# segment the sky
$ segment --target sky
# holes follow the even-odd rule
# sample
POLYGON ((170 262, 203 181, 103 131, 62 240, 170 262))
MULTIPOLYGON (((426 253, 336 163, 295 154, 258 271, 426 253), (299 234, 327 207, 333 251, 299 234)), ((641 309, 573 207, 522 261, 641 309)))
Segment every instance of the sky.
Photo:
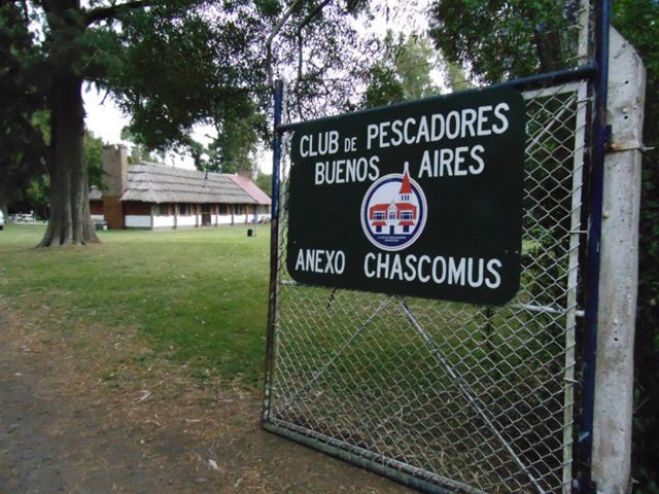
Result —
MULTIPOLYGON (((388 29, 398 33, 422 32, 425 28, 425 13, 431 0, 373 0, 372 3, 379 8, 381 15, 370 21, 366 20, 360 20, 360 28, 384 37, 388 29)), ((130 142, 120 140, 121 129, 129 124, 129 119, 118 107, 111 96, 91 88, 84 95, 87 128, 97 137, 101 138, 106 144, 117 144, 122 143, 130 146, 130 142)), ((259 150, 255 159, 258 169, 263 173, 272 173, 272 153, 266 148, 259 150)), ((188 156, 169 153, 165 160, 168 165, 186 168, 195 168, 192 159, 188 156)), ((200 126, 194 130, 192 135, 197 141, 207 144, 209 140, 206 134, 213 134, 213 128, 200 126)), ((438 70, 434 75, 440 85, 444 83, 438 70)))

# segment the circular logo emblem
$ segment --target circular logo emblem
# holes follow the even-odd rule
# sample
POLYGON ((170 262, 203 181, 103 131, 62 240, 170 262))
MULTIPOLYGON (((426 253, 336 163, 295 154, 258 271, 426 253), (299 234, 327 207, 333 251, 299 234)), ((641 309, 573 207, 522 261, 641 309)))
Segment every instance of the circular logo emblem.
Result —
POLYGON ((361 222, 364 233, 371 243, 381 249, 388 251, 399 251, 413 244, 421 234, 425 226, 427 214, 427 202, 422 189, 415 181, 410 178, 407 167, 403 174, 391 174, 381 177, 370 186, 363 199, 361 207, 361 222))

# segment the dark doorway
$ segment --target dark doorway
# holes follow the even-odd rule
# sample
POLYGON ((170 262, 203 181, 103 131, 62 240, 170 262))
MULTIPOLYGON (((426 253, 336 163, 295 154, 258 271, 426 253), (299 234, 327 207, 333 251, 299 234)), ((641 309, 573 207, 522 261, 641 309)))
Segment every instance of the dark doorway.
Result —
POLYGON ((205 204, 201 206, 201 225, 204 226, 211 226, 211 206, 207 204, 205 204))

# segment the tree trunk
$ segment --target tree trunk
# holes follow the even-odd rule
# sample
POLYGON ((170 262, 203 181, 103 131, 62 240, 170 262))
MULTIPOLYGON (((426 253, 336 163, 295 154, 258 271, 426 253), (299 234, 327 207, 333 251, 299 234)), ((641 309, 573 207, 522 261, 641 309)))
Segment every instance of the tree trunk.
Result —
POLYGON ((44 247, 74 244, 79 245, 99 242, 91 221, 88 197, 88 183, 87 170, 83 160, 84 120, 84 111, 82 95, 82 78, 74 75, 65 70, 54 77, 50 106, 51 112, 51 128, 52 132, 50 174, 51 178, 50 207, 51 211, 46 232, 39 246, 44 247))
POLYGON ((52 0, 44 3, 51 30, 47 43, 50 53, 50 61, 53 66, 53 75, 51 90, 49 97, 49 107, 51 114, 51 137, 49 163, 49 171, 51 180, 50 201, 50 215, 46 232, 39 246, 43 247, 74 244, 78 245, 99 242, 91 223, 91 218, 89 213, 87 172, 83 157, 84 151, 84 109, 82 95, 82 76, 75 72, 75 67, 80 64, 82 53, 79 46, 79 37, 84 34, 85 27, 80 18, 81 8, 80 0, 52 0))

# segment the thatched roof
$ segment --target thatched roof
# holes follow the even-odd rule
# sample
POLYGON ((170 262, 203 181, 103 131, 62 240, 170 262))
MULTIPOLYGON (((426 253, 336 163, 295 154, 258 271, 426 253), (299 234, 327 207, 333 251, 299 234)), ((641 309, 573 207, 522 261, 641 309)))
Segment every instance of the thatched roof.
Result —
MULTIPOLYGON (((207 203, 252 204, 269 205, 271 202, 269 197, 264 193, 249 179, 230 174, 206 173, 198 171, 171 167, 153 163, 141 163, 128 167, 127 182, 121 197, 121 201, 135 201, 151 203, 207 203)), ((94 198, 94 189, 90 193, 90 199, 94 198)))

